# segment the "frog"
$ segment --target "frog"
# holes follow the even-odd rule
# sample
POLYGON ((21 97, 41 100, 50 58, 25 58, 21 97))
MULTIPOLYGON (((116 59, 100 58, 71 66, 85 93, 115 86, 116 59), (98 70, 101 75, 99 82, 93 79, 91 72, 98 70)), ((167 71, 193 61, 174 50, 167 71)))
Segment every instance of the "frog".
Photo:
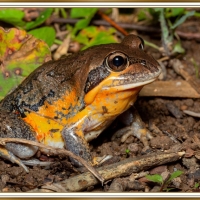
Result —
MULTIPOLYGON (((35 70, 15 89, 0 101, 0 138, 21 138, 39 142, 45 145, 57 148, 65 148, 92 164, 96 164, 97 159, 92 157, 89 148, 89 142, 97 137, 121 114, 125 112, 133 106, 142 87, 156 80, 161 73, 161 69, 158 62, 150 55, 144 51, 144 42, 142 38, 136 35, 131 34, 124 37, 121 43, 102 44, 94 46, 68 56, 63 57, 58 60, 52 60, 43 64, 35 70)), ((0 146, 0 156, 13 162, 21 166, 28 172, 28 168, 21 161, 32 159, 38 150, 38 147, 27 144, 22 144, 9 142, 4 146, 0 146)), ((140 138, 141 134, 135 136, 140 138)))

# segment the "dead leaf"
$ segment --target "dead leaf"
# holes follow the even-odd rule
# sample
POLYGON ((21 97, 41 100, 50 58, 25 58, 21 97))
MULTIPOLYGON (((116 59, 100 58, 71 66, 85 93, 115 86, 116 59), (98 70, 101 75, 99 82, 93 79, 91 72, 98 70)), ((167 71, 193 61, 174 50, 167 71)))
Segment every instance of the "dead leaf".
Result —
POLYGON ((27 76, 40 65, 49 60, 51 60, 51 53, 48 45, 44 42, 26 33, 26 31, 13 28, 6 30, 0 27, 0 43, 1 41, 0 58, 0 99, 2 99, 8 92, 12 90, 27 76))

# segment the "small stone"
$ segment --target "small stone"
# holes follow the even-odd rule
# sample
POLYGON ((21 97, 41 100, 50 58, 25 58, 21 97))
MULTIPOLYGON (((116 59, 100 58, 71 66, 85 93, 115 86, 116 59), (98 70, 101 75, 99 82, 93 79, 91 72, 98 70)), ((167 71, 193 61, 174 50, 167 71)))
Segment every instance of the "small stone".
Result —
MULTIPOLYGON (((190 149, 192 148, 187 148, 186 150, 185 157, 188 158, 193 156, 194 154, 194 150, 190 149)), ((195 155, 195 157, 196 157, 196 156, 195 155)), ((197 159, 198 159, 198 158, 197 157, 197 159)))
POLYGON ((159 148, 165 150, 171 149, 169 148, 172 146, 173 142, 168 136, 158 136, 153 138, 152 137, 150 144, 152 148, 159 148))
POLYGON ((188 99, 184 100, 185 105, 189 107, 190 107, 194 105, 194 103, 193 99, 188 99))
POLYGON ((151 191, 152 192, 160 192, 160 186, 154 186, 151 191))
POLYGON ((167 166, 165 165, 160 166, 156 167, 149 171, 150 174, 160 174, 165 171, 167 170, 167 166))
POLYGON ((7 188, 3 188, 2 191, 3 192, 9 192, 9 188, 5 187, 7 188))
POLYGON ((179 108, 183 111, 183 110, 187 110, 188 108, 188 106, 184 105, 183 105, 179 108))

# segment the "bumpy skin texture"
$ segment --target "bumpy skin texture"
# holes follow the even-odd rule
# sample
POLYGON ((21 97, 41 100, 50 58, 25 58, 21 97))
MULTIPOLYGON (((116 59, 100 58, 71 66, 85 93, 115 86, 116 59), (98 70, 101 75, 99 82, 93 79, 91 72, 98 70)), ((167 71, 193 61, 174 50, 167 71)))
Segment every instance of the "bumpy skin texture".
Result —
MULTIPOLYGON (((36 141, 36 138, 34 130, 20 118, 16 115, 7 111, 0 109, 1 116, 0 119, 0 125, 1 123, 0 129, 1 137, 4 138, 20 138, 24 139, 25 138, 29 140, 36 141)), ((15 152, 15 155, 21 158, 28 158, 34 155, 38 149, 39 148, 28 145, 23 145, 12 143, 7 143, 6 146, 7 150, 12 151, 10 152, 15 152)))
MULTIPOLYGON (((142 48, 142 43, 141 39, 133 35, 126 36, 121 44, 110 44, 95 46, 78 53, 61 59, 57 61, 49 61, 38 68, 33 72, 12 92, 5 97, 0 103, 0 107, 2 111, 0 115, 0 122, 2 125, 0 131, 0 137, 23 138, 32 140, 36 139, 44 144, 63 148, 65 146, 78 155, 86 159, 91 161, 91 156, 88 147, 87 142, 98 136, 118 115, 129 108, 135 101, 138 93, 143 85, 153 81, 160 74, 160 69, 158 64, 155 59, 144 52, 142 48), (117 72, 107 63, 113 63, 111 58, 122 55, 126 60, 127 66, 117 72), (8 123, 13 128, 13 132, 7 127, 8 123)), ((9 150, 18 155, 19 150, 10 147, 9 150)), ((34 150, 30 150, 30 154, 27 158, 32 155, 34 150)), ((114 66, 118 71, 118 66, 114 66)))

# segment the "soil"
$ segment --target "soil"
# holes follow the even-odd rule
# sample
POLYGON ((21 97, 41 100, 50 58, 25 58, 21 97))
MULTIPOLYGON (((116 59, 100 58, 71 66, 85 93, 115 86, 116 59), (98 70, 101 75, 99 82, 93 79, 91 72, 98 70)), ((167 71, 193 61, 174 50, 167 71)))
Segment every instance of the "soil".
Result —
MULTIPOLYGON (((139 97, 135 105, 142 119, 145 123, 146 127, 150 129, 154 137, 150 142, 151 151, 147 152, 143 152, 144 145, 134 136, 129 136, 122 144, 121 139, 122 135, 115 134, 118 129, 122 126, 117 120, 96 139, 90 143, 92 153, 99 156, 106 155, 113 155, 114 159, 110 162, 116 162, 131 157, 136 157, 145 154, 147 155, 153 152, 160 152, 167 151, 177 145, 181 145, 186 154, 183 158, 175 162, 148 169, 148 174, 160 174, 164 177, 169 177, 170 174, 179 169, 184 173, 171 181, 168 187, 174 189, 171 191, 182 192, 190 192, 199 191, 197 184, 200 178, 199 162, 200 156, 198 155, 199 149, 198 142, 200 138, 200 119, 187 115, 182 111, 186 109, 200 113, 200 99, 181 98, 139 97), (125 151, 129 149, 128 153, 125 151)), ((37 157, 41 160, 50 160, 54 163, 48 167, 38 167, 40 166, 29 167, 30 172, 26 173, 22 168, 5 160, 0 159, 0 191, 7 192, 26 192, 35 188, 39 188, 44 185, 55 183, 76 175, 80 173, 70 162, 67 158, 53 157, 49 157, 45 155, 37 154, 37 157)), ((125 177, 117 178, 106 183, 102 187, 100 184, 94 187, 90 187, 87 191, 94 192, 120 191, 129 192, 148 192, 167 191, 158 184, 150 181, 144 175, 139 178, 133 178, 134 174, 125 177)), ((188 73, 193 76, 195 75, 195 69, 191 61, 192 57, 199 66, 200 62, 200 55, 199 57, 200 47, 199 42, 195 40, 182 40, 182 44, 187 53, 177 58, 186 63, 188 73)), ((167 71, 165 80, 171 80, 182 79, 182 77, 176 74, 169 64, 169 60, 163 62, 167 71)), ((187 31, 188 27, 190 32, 197 32, 198 23, 192 23, 186 22, 190 24, 181 28, 181 26, 179 31, 187 31)), ((146 49, 158 60, 161 56, 159 52, 151 48, 146 49)), ((152 38, 152 43, 160 43, 160 38, 148 37, 143 33, 139 34, 146 39, 152 38)))

